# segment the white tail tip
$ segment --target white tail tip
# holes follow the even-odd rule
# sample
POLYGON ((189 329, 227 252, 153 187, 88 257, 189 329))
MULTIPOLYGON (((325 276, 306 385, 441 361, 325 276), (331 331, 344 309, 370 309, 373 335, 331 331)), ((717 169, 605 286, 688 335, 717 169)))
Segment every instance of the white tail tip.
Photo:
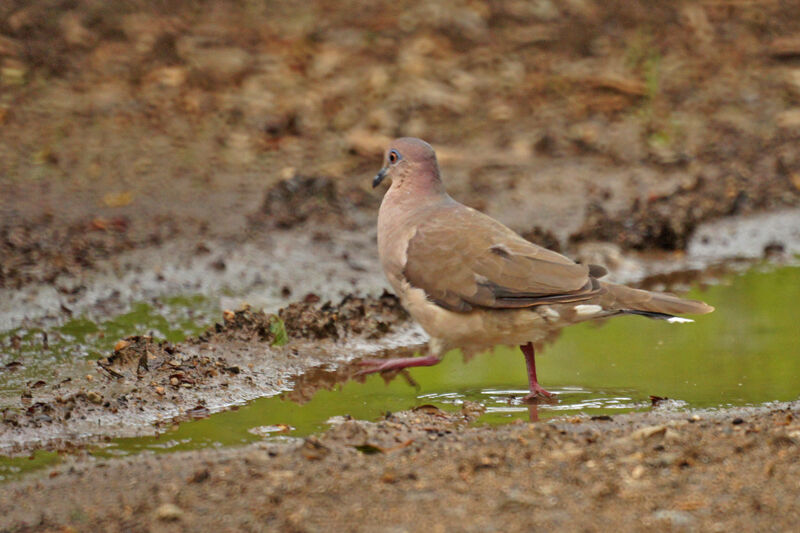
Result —
POLYGON ((680 317, 672 317, 668 319, 667 318, 667 322, 672 323, 692 323, 695 321, 694 320, 686 318, 680 317))
POLYGON ((603 311, 603 309, 600 305, 588 304, 581 304, 574 307, 577 316, 589 316, 597 314, 603 311))

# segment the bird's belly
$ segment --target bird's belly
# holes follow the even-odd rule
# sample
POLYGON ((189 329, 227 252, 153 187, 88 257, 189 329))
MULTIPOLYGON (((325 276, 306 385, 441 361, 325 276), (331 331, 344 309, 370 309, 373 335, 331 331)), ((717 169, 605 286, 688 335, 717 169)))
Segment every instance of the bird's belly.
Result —
POLYGON ((563 327, 557 314, 550 309, 540 309, 474 310, 465 313, 450 311, 435 304, 426 298, 423 290, 405 286, 403 304, 411 315, 432 338, 437 340, 436 344, 440 349, 463 348, 472 351, 489 348, 501 344, 511 345, 542 341, 552 332, 563 327))

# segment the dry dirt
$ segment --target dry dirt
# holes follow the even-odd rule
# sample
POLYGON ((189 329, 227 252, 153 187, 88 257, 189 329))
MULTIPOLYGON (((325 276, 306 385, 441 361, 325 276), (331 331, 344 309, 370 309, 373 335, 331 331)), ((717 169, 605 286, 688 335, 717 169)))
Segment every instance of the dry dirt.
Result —
MULTIPOLYGON (((339 300, 350 294, 381 294, 374 253, 374 219, 380 195, 368 188, 388 138, 404 135, 420 136, 435 145, 451 195, 498 218, 537 242, 571 253, 596 239, 623 249, 668 251, 667 261, 682 261, 690 237, 701 222, 800 206, 800 1, 750 2, 590 1, 337 2, 281 3, 11 0, 0 3, 0 297, 7 327, 116 309, 137 296, 174 291, 167 269, 153 273, 147 293, 131 288, 150 275, 151 256, 204 261, 195 279, 240 287, 275 284, 274 306, 295 338, 276 355, 271 373, 259 374, 253 351, 276 340, 270 316, 251 310, 226 315, 208 336, 176 346, 154 343, 141 334, 109 354, 93 383, 44 384, 3 414, 3 445, 28 449, 32 437, 74 443, 95 417, 141 425, 135 414, 145 403, 169 416, 207 415, 207 390, 218 390, 219 405, 247 400, 293 377, 298 397, 314 393, 313 379, 296 374, 329 361, 342 364, 333 381, 352 377, 353 343, 369 340, 377 350, 418 341, 389 297, 339 300), (230 259, 244 248, 261 259, 266 280, 233 270, 230 259), (298 363, 290 343, 330 343, 335 349, 317 350, 298 363)), ((658 411, 615 418, 489 428, 468 427, 473 411, 455 417, 424 409, 373 422, 351 421, 305 442, 97 462, 82 460, 5 485, 0 493, 0 530, 416 530, 529 530, 539 526, 568 530, 792 530, 799 519, 797 406, 687 415, 658 411)), ((0 371, 15 361, 14 345, 0 345, 0 371)))
POLYGON ((468 426, 480 411, 469 405, 459 413, 447 414, 429 406, 387 416, 378 422, 346 421, 318 437, 285 444, 258 444, 235 450, 208 451, 135 458, 57 468, 46 477, 7 484, 0 495, 0 508, 7 530, 16 531, 265 531, 529 531, 540 528, 569 531, 639 530, 678 531, 793 530, 800 516, 797 481, 800 474, 800 406, 796 404, 708 413, 650 413, 595 420, 584 417, 545 424, 519 424, 496 428, 468 426))
POLYGON ((73 275, 129 248, 148 246, 179 235, 194 238, 255 239, 264 227, 250 218, 262 203, 282 228, 310 217, 305 209, 288 217, 280 195, 261 201, 265 188, 298 175, 300 194, 313 194, 351 225, 370 220, 341 210, 352 206, 372 213, 378 202, 368 186, 387 140, 398 135, 420 136, 436 146, 451 194, 526 233, 538 227, 561 242, 599 238, 631 247, 680 249, 698 222, 719 216, 797 205, 800 194, 800 161, 795 150, 800 130, 800 3, 788 1, 757 5, 744 2, 570 2, 560 7, 553 2, 372 3, 368 9, 357 3, 252 6, 218 2, 156 4, 142 0, 117 5, 91 1, 11 0, 0 5, 0 55, 3 89, 0 99, 0 252, 0 288, 73 275))

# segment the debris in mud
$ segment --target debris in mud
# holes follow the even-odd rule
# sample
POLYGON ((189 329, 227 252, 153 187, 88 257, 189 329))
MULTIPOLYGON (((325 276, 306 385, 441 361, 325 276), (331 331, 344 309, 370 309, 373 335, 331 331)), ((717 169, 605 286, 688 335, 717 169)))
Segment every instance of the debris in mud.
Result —
POLYGON ((660 404, 669 400, 669 398, 655 395, 650 395, 649 398, 653 407, 657 406, 660 404))
POLYGON ((166 341, 156 342, 149 336, 133 336, 119 341, 115 344, 114 351, 111 356, 98 360, 97 366, 116 378, 141 379, 150 369, 150 361, 167 360, 170 355, 175 352, 174 346, 166 341))
POLYGON ((198 405, 193 408, 186 411, 186 415, 193 419, 198 419, 207 418, 211 414, 209 410, 206 406, 202 405, 198 405))
POLYGON ((793 36, 791 37, 781 37, 775 38, 772 42, 768 44, 767 49, 768 53, 774 58, 782 60, 788 60, 800 57, 800 39, 793 36))
POLYGON ((210 471, 206 468, 198 470, 186 480, 190 483, 201 483, 209 479, 210 475, 210 471))
POLYGON ((383 448, 367 443, 360 445, 354 445, 353 447, 358 451, 366 455, 372 455, 378 453, 385 453, 385 450, 383 448))
MULTIPOLYGON (((279 348, 294 340, 311 340, 328 339, 337 341, 349 336, 359 335, 374 339, 390 331, 393 326, 406 320, 407 316, 395 296, 385 293, 378 297, 345 297, 339 304, 319 303, 317 298, 308 298, 284 308, 277 315, 253 310, 247 305, 236 311, 224 310, 223 320, 199 336, 177 344, 144 335, 129 336, 116 342, 111 354, 96 361, 98 374, 89 374, 79 383, 71 385, 67 394, 59 383, 31 380, 22 394, 17 408, 4 410, 0 431, 29 431, 47 424, 66 424, 71 420, 85 420, 99 416, 109 417, 127 409, 169 411, 168 422, 208 417, 211 411, 205 404, 204 391, 219 387, 235 391, 241 387, 255 387, 253 371, 255 361, 264 361, 263 343, 279 348), (220 357, 218 353, 225 353, 230 360, 220 357)), ((60 447, 71 440, 59 436, 52 439, 49 445, 60 447)), ((275 357, 290 357, 284 349, 271 352, 275 357)), ((347 378, 356 372, 345 365, 347 378)), ((20 364, 7 363, 9 371, 20 364)))
POLYGON ((3 367, 5 371, 13 372, 17 370, 24 365, 19 361, 11 361, 7 363, 6 363, 4 367, 3 367))
MULTIPOLYGON (((154 341, 150 336, 132 336, 118 342, 112 355, 97 361, 98 366, 114 379, 138 382, 149 380, 149 385, 156 394, 165 396, 167 389, 192 388, 204 383, 209 379, 217 377, 222 372, 237 374, 241 371, 237 365, 230 365, 223 359, 194 354, 190 355, 183 354, 178 347, 166 341, 154 341)), ((203 416, 204 407, 199 406, 187 411, 190 417, 203 416)))
POLYGON ((788 181, 778 176, 771 179, 749 180, 733 175, 727 177, 696 177, 692 183, 682 185, 669 194, 651 197, 643 201, 637 198, 628 209, 614 215, 609 214, 598 201, 587 205, 586 217, 583 226, 569 238, 570 242, 599 241, 609 241, 626 248, 641 250, 649 249, 680 250, 685 249, 694 230, 702 222, 722 216, 739 214, 765 208, 773 208, 780 204, 793 205, 800 202, 800 194, 788 181))
POLYGON ((224 310, 223 315, 223 324, 218 323, 199 336, 198 341, 207 342, 212 339, 219 340, 223 339, 228 341, 235 340, 250 342, 256 341, 269 343, 274 346, 284 346, 289 340, 283 323, 278 316, 265 313, 263 310, 254 311, 247 303, 237 311, 224 310))
POLYGON ((290 432, 297 428, 287 424, 279 423, 274 425, 251 427, 253 428, 248 429, 248 433, 262 437, 268 437, 277 434, 285 434, 290 432))
POLYGON ((770 241, 765 245, 763 249, 763 253, 764 257, 768 259, 773 258, 779 258, 785 253, 786 247, 783 243, 776 241, 770 241))
POLYGON ((94 404, 98 404, 98 405, 103 403, 103 396, 100 394, 94 391, 90 391, 86 393, 86 397, 90 402, 94 404))
POLYGON ((321 224, 334 224, 338 226, 351 227, 355 224, 348 214, 354 207, 362 207, 378 201, 356 188, 345 193, 341 192, 333 179, 326 177, 312 177, 297 175, 289 179, 281 181, 267 190, 260 209, 249 217, 250 224, 257 227, 267 226, 282 229, 288 229, 309 221, 321 224))
POLYGON ((402 450, 425 440, 430 440, 431 435, 443 435, 457 428, 462 428, 477 420, 484 411, 483 407, 476 403, 467 401, 459 411, 451 412, 440 410, 436 408, 431 409, 422 408, 387 415, 376 423, 347 419, 333 425, 331 429, 314 441, 329 449, 344 446, 352 448, 366 455, 385 454, 402 450))
POLYGON ((348 295, 337 306, 327 302, 321 306, 300 302, 293 303, 279 311, 279 315, 285 324, 290 336, 314 339, 330 338, 335 339, 352 334, 366 333, 369 338, 376 338, 390 331, 392 325, 407 320, 407 314, 400 304, 399 299, 394 295, 385 291, 379 298, 368 297, 364 298, 348 295))
POLYGON ((0 256, 3 260, 0 264, 0 287, 19 287, 33 281, 53 282, 60 274, 76 273, 83 268, 90 267, 97 259, 111 255, 133 247, 126 233, 128 224, 121 219, 118 223, 111 223, 99 226, 96 219, 66 226, 54 223, 51 216, 43 216, 38 220, 11 226, 0 227, 0 256))
MULTIPOLYGON (((37 282, 53 283, 60 275, 77 275, 85 269, 93 268, 99 261, 143 245, 159 243, 167 236, 174 236, 179 230, 173 221, 162 220, 160 216, 150 220, 135 232, 131 232, 131 222, 126 218, 121 216, 110 218, 97 217, 68 224, 59 223, 50 215, 45 215, 35 220, 0 227, 0 282, 0 288, 20 288, 28 283, 37 282)), ((81 291, 79 286, 69 291, 81 291)), ((57 288, 62 292, 67 289, 57 288)))
POLYGON ((305 221, 313 216, 318 219, 326 219, 333 216, 341 216, 341 206, 338 200, 335 184, 330 178, 318 177, 309 177, 297 175, 288 180, 281 181, 267 191, 263 202, 258 214, 273 223, 275 227, 285 229, 290 228, 305 221))

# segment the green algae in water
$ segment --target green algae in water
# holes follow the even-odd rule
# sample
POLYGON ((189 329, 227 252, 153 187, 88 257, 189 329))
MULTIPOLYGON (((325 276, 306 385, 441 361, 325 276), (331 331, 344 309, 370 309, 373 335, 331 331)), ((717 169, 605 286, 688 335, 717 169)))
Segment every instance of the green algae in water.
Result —
POLYGON ((139 302, 132 304, 128 312, 105 320, 97 320, 84 316, 69 319, 63 325, 49 329, 20 327, 0 333, 0 368, 14 361, 13 371, 0 372, 0 406, 15 401, 27 383, 42 380, 49 382, 85 374, 87 369, 79 367, 75 362, 81 360, 93 361, 109 354, 118 340, 131 335, 146 334, 173 342, 179 342, 190 336, 200 334, 216 319, 219 311, 214 300, 200 295, 163 297, 151 303, 139 302))
POLYGON ((0 457, 0 481, 8 481, 19 477, 27 473, 58 464, 60 457, 57 452, 38 450, 28 456, 20 457, 0 457))
POLYGON ((562 338, 541 360, 541 375, 551 382, 566 383, 590 389, 601 387, 624 387, 650 394, 678 399, 693 407, 760 404, 765 402, 795 400, 800 394, 800 337, 797 330, 797 303, 800 298, 800 268, 791 267, 767 272, 754 270, 730 280, 730 286, 717 285, 702 294, 695 292, 689 295, 704 299, 717 308, 713 314, 694 317, 697 323, 678 325, 630 317, 614 318, 601 328, 588 324, 566 330, 562 338))

